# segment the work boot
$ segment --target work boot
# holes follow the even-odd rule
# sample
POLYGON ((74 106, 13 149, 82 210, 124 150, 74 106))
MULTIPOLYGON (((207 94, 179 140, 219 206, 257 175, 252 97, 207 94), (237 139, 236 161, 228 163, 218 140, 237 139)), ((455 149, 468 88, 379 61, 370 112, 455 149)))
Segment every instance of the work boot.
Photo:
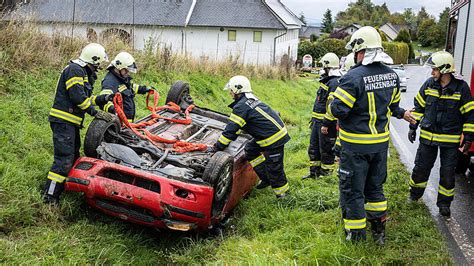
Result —
POLYGON ((332 171, 330 170, 321 170, 319 174, 319 177, 322 177, 331 175, 332 171))
POLYGON ((442 216, 449 217, 450 217, 451 213, 450 212, 450 207, 446 207, 447 206, 443 207, 439 207, 439 212, 442 216))
POLYGON ((289 191, 285 191, 287 192, 277 195, 276 196, 277 199, 283 199, 289 196, 290 192, 289 194, 289 191))
POLYGON ((309 179, 316 179, 317 177, 316 173, 312 172, 309 173, 309 174, 302 177, 302 180, 309 179))
POLYGON ((263 180, 260 180, 256 187, 256 189, 263 189, 271 185, 267 182, 263 180))
POLYGON ((51 195, 47 194, 44 194, 43 197, 43 202, 44 204, 55 205, 59 205, 59 197, 55 197, 51 195))
POLYGON ((364 228, 362 229, 347 229, 345 230, 346 238, 347 241, 352 241, 353 243, 363 241, 367 240, 366 239, 366 229, 364 228))
POLYGON ((407 199, 407 201, 410 205, 411 204, 418 202, 419 198, 416 197, 410 194, 407 199))
POLYGON ((386 217, 384 217, 370 221, 371 225, 371 229, 372 235, 374 242, 378 245, 383 246, 385 242, 385 229, 386 217))

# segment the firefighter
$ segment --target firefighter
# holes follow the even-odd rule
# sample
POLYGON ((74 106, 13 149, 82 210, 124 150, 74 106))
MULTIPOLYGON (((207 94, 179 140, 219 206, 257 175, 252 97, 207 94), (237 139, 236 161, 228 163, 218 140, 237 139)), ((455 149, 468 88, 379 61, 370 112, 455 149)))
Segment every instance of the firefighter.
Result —
POLYGON ((341 150, 339 172, 340 192, 342 213, 347 240, 358 241, 366 239, 366 221, 370 221, 373 239, 378 244, 383 245, 385 236, 385 224, 387 213, 387 200, 382 189, 387 175, 387 158, 389 139, 389 129, 390 115, 415 123, 415 119, 410 112, 399 107, 400 93, 398 75, 383 62, 391 62, 390 57, 383 52, 381 38, 378 32, 373 27, 367 26, 361 28, 354 33, 346 47, 352 50, 356 64, 340 80, 340 84, 334 93, 334 100, 328 104, 330 113, 339 120, 339 135, 341 142, 341 150))
POLYGON ((424 64, 430 67, 432 77, 425 81, 414 100, 415 108, 414 114, 418 123, 410 126, 408 137, 412 144, 416 137, 416 128, 420 127, 419 145, 415 159, 415 163, 409 183, 410 189, 410 201, 416 201, 422 197, 439 149, 441 162, 437 204, 441 215, 450 217, 450 205, 454 197, 455 177, 455 169, 457 161, 457 151, 460 144, 461 134, 464 134, 462 150, 466 153, 470 150, 474 128, 474 115, 472 111, 474 107, 469 86, 462 78, 454 74, 454 58, 450 53, 442 51, 434 53, 424 64))
POLYGON ((79 131, 82 126, 85 113, 100 119, 110 121, 114 118, 111 114, 95 109, 93 105, 104 104, 108 101, 112 100, 113 95, 104 95, 96 96, 92 95, 93 87, 94 83, 97 78, 96 73, 99 69, 101 62, 107 60, 107 56, 104 48, 100 44, 92 43, 84 47, 78 59, 70 61, 61 74, 58 82, 54 101, 49 114, 49 121, 53 134, 54 156, 54 162, 48 174, 43 195, 44 203, 59 204, 59 197, 64 188, 64 182, 75 161, 79 156, 80 142, 80 138, 79 131))
MULTIPOLYGON (((102 81, 102 89, 101 94, 108 94, 120 92, 122 96, 124 112, 130 123, 134 121, 136 110, 134 99, 136 94, 145 94, 154 89, 153 88, 142 85, 133 84, 130 73, 137 73, 137 67, 134 59, 132 55, 126 52, 120 52, 107 68, 108 72, 107 73, 102 81)), ((100 107, 105 111, 115 114, 115 109, 112 102, 110 102, 100 107)))
POLYGON ((335 156, 333 149, 337 134, 336 127, 337 119, 330 115, 326 115, 326 107, 328 96, 334 92, 338 86, 338 79, 341 75, 339 68, 339 59, 335 53, 327 53, 321 58, 320 62, 325 72, 323 76, 320 80, 320 84, 314 104, 312 113, 311 128, 310 144, 308 149, 308 153, 310 161, 310 171, 308 175, 302 177, 302 179, 313 178, 328 175, 334 170, 335 164, 334 162, 335 156))
POLYGON ((230 143, 238 137, 238 131, 243 130, 252 136, 253 140, 248 143, 245 148, 246 159, 248 160, 260 179, 260 182, 256 188, 261 189, 271 185, 277 198, 282 198, 288 195, 289 185, 284 170, 284 146, 290 139, 287 129, 278 114, 266 104, 259 100, 252 92, 250 81, 245 76, 234 76, 229 80, 224 89, 229 91, 234 100, 229 106, 232 110, 229 121, 219 139, 209 150, 211 152, 224 150, 230 143))

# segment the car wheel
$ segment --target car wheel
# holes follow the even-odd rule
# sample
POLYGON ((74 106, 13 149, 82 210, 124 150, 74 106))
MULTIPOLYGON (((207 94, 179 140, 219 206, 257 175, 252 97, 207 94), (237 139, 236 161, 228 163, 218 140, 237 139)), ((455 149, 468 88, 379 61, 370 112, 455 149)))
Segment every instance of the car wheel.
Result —
POLYGON ((215 217, 221 213, 227 201, 232 188, 233 178, 233 165, 234 161, 232 156, 230 154, 220 151, 214 154, 206 166, 203 175, 203 180, 209 183, 213 186, 214 190, 214 196, 212 208, 212 216, 215 217))
POLYGON ((99 119, 95 118, 90 124, 86 133, 84 141, 84 152, 86 156, 90 157, 97 158, 97 148, 103 141, 107 142, 114 143, 114 137, 120 130, 120 122, 115 119, 109 122, 99 119))
POLYGON ((401 87, 401 92, 406 92, 407 90, 406 86, 405 88, 404 86, 402 89, 401 87))
POLYGON ((166 99, 166 103, 171 102, 173 102, 182 107, 183 109, 187 107, 188 105, 193 103, 192 97, 191 97, 189 93, 190 87, 189 89, 189 84, 183 81, 176 81, 170 88, 166 99))

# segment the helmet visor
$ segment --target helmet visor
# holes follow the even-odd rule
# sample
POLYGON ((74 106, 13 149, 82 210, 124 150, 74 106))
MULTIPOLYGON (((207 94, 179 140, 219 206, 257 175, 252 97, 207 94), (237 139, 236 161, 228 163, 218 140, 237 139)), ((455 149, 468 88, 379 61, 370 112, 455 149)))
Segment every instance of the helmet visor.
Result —
POLYGON ((230 84, 230 82, 229 82, 224 86, 223 90, 230 90, 231 89, 230 84))
POLYGON ((137 73, 138 70, 136 65, 135 62, 131 65, 127 66, 127 70, 132 73, 137 73))

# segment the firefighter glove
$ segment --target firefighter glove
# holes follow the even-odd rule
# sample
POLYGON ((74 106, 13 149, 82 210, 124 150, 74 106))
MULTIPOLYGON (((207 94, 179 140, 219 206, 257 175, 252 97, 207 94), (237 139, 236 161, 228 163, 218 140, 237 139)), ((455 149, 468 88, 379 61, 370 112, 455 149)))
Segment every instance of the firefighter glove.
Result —
POLYGON ((115 96, 115 94, 109 94, 107 95, 106 95, 104 99, 106 102, 110 102, 113 101, 113 100, 115 96))
POLYGON ((100 110, 96 113, 95 118, 97 118, 108 122, 112 121, 115 117, 113 114, 100 110))
POLYGON ((408 134, 408 138, 411 143, 415 143, 414 142, 416 138, 416 129, 411 129, 410 127, 408 134))
POLYGON ((210 153, 215 153, 217 150, 215 146, 214 145, 212 146, 208 146, 207 150, 206 151, 210 153))

